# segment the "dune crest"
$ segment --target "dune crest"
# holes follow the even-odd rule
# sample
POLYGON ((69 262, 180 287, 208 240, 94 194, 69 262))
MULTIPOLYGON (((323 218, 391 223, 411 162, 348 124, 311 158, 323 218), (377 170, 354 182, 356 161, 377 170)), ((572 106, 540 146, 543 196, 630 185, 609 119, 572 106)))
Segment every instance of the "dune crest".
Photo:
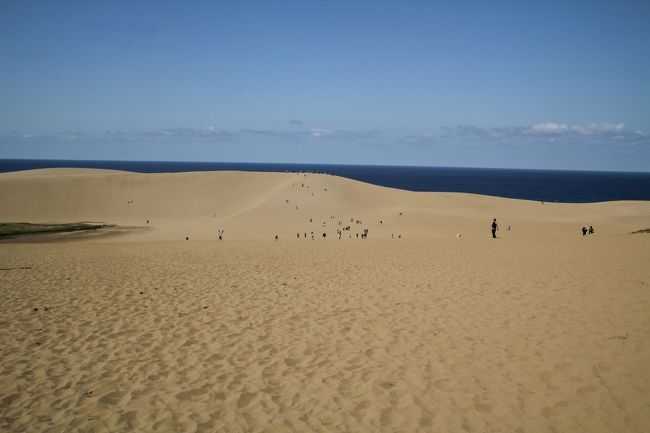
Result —
POLYGON ((650 211, 649 202, 619 202, 584 204, 559 204, 507 199, 460 193, 418 193, 381 187, 343 178, 321 174, 226 172, 204 172, 145 174, 93 169, 45 169, 0 174, 0 198, 4 205, 0 213, 0 222, 62 223, 85 221, 100 221, 112 224, 148 227, 148 232, 138 234, 133 239, 170 240, 188 236, 194 239, 214 239, 218 229, 227 230, 229 239, 267 239, 276 235, 284 239, 313 231, 333 236, 342 227, 351 226, 348 237, 365 229, 372 230, 373 238, 386 238, 398 235, 413 237, 450 237, 460 233, 465 237, 482 237, 493 217, 498 218, 502 229, 515 226, 519 236, 565 236, 573 233, 586 223, 596 225, 601 233, 619 234, 639 230, 650 211))

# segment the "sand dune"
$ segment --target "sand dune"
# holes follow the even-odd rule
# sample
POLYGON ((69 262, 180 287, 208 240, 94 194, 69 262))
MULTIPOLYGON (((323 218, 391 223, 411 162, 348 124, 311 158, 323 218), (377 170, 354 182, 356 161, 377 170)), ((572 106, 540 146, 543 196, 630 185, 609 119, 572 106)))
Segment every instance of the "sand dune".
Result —
POLYGON ((650 315, 650 234, 627 234, 650 225, 650 203, 545 204, 464 194, 402 192, 326 175, 222 172, 214 173, 139 174, 101 170, 58 169, 0 174, 0 222, 63 222, 96 221, 143 229, 118 236, 63 243, 0 244, 0 327, 0 430, 15 432, 292 432, 488 432, 644 432, 650 427, 650 315), (501 222, 500 239, 492 240, 488 229, 493 216, 501 222), (578 228, 593 223, 597 234, 583 238, 578 228), (317 232, 317 240, 296 239, 296 233, 317 232), (368 240, 355 239, 364 228, 370 230, 368 240), (349 225, 341 240, 336 239, 336 229, 349 225), (225 241, 216 241, 217 229, 225 229, 225 241))
POLYGON ((0 200, 5 204, 0 212, 0 220, 7 222, 23 221, 44 223, 82 221, 91 221, 146 228, 148 232, 136 239, 173 240, 189 236, 193 239, 214 239, 218 229, 227 230, 229 239, 268 239, 278 235, 283 239, 296 237, 296 233, 325 232, 332 237, 341 226, 351 225, 350 234, 355 234, 364 229, 372 230, 373 238, 389 238, 391 234, 418 237, 451 237, 458 233, 471 237, 486 237, 492 217, 496 217, 504 230, 509 225, 520 235, 539 238, 574 236, 583 224, 593 224, 603 234, 624 234, 648 226, 648 202, 620 202, 585 204, 544 203, 456 193, 417 193, 380 187, 338 177, 319 174, 218 172, 143 174, 106 170, 74 169, 46 169, 0 174, 0 200))

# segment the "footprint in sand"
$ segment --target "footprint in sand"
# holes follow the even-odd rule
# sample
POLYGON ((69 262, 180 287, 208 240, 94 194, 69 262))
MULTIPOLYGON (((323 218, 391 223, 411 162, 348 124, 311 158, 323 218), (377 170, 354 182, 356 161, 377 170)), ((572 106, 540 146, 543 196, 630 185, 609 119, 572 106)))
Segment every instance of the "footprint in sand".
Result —
POLYGON ((99 402, 106 405, 113 406, 118 405, 118 404, 124 396, 124 393, 116 391, 114 391, 107 394, 105 394, 99 398, 99 402))
POLYGON ((210 387, 207 383, 206 385, 196 388, 185 391, 179 392, 181 393, 176 394, 176 399, 184 401, 190 401, 197 400, 201 397, 207 394, 210 388, 210 387))
POLYGON ((242 393, 241 393, 237 403, 239 408, 241 408, 245 407, 255 398, 257 394, 255 393, 244 392, 242 393))

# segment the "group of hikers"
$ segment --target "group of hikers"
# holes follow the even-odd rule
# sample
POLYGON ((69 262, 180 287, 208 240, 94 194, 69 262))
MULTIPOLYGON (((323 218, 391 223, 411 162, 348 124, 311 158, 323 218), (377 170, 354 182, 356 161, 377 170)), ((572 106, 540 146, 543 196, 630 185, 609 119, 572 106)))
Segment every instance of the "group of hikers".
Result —
MULTIPOLYGON (((368 229, 364 229, 361 233, 362 234, 356 233, 356 238, 362 237, 360 238, 365 239, 366 239, 368 235, 368 229)), ((345 227, 343 230, 339 229, 337 231, 337 235, 338 239, 342 239, 342 231, 347 229, 345 227)), ((313 231, 311 231, 309 237, 313 240, 315 239, 315 235, 313 231)), ((326 240, 327 236, 326 232, 322 232, 322 238, 326 240)), ((300 233, 296 233, 297 239, 301 239, 301 235, 300 233)), ((306 232, 302 235, 306 239, 308 236, 306 232)), ((277 235, 276 234, 275 239, 275 241, 279 239, 277 235)), ((352 238, 352 235, 350 234, 349 238, 352 238)))
MULTIPOLYGON (((594 227, 590 225, 588 226, 583 226, 581 230, 582 231, 582 235, 584 236, 588 234, 590 235, 595 233, 594 227)), ((496 232, 500 229, 495 217, 491 225, 491 229, 492 237, 496 239, 496 232)), ((510 230, 510 226, 508 226, 508 230, 510 230)))
MULTIPOLYGON (((491 232, 493 238, 497 238, 496 234, 499 228, 496 218, 494 218, 491 225, 491 232)), ((583 226, 581 230, 583 236, 588 234, 590 235, 595 233, 594 227, 590 225, 588 226, 583 226)), ((364 229, 361 233, 356 233, 356 238, 366 239, 368 236, 368 229, 364 229)), ((351 228, 348 226, 337 230, 337 235, 338 239, 341 239, 343 230, 348 230, 351 228)), ((221 240, 223 239, 224 230, 218 230, 218 239, 221 240)), ((315 237, 313 230, 309 236, 313 241, 315 237)), ((326 239, 327 235, 324 231, 321 238, 326 239)), ((297 238, 300 239, 301 238, 301 234, 297 232, 297 238)), ((279 240, 279 236, 275 235, 275 241, 279 240)), ((305 231, 304 236, 305 240, 308 236, 305 231)), ((395 234, 391 234, 391 238, 395 238, 395 234)), ((397 237, 401 239, 401 234, 397 237)), ((508 230, 510 230, 510 226, 508 226, 508 230)))

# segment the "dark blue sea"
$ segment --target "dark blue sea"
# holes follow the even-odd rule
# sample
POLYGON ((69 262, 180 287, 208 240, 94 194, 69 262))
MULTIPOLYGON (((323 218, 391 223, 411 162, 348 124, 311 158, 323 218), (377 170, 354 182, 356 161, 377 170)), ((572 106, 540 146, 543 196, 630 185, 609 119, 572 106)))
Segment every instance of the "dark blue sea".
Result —
POLYGON ((243 171, 300 172, 314 172, 327 173, 387 187, 416 191, 462 192, 513 198, 553 202, 593 202, 623 200, 650 200, 650 173, 513 169, 431 167, 304 164, 252 163, 188 162, 50 160, 30 160, 0 159, 0 172, 5 172, 40 168, 63 167, 96 168, 122 170, 145 173, 230 170, 243 171))

